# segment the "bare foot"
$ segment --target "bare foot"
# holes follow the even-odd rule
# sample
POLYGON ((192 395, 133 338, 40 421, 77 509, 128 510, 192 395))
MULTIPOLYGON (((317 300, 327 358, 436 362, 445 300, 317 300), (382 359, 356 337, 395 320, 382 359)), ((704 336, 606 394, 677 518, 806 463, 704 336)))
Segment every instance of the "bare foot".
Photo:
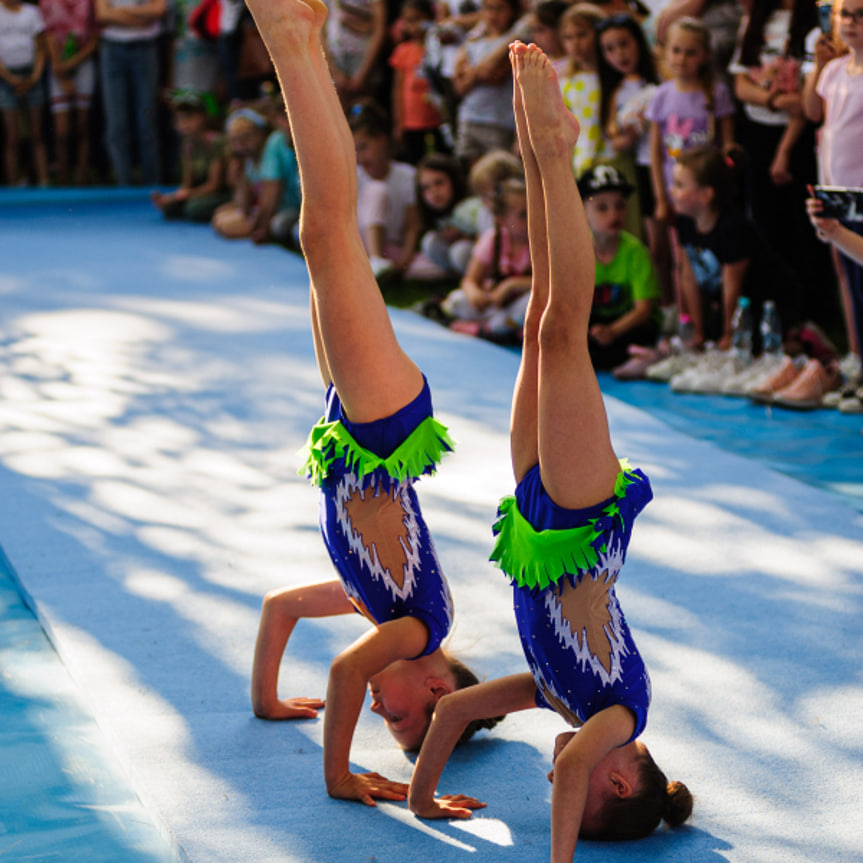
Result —
POLYGON ((537 158, 566 156, 571 158, 580 130, 578 120, 565 106, 556 73, 545 54, 537 46, 514 42, 511 47, 510 54, 516 84, 521 93, 521 101, 532 147, 537 158))
POLYGON ((264 41, 270 46, 277 39, 287 34, 300 35, 308 28, 310 35, 320 33, 329 11, 323 0, 245 0, 264 41))
MULTIPOLYGON (((516 83, 513 87, 513 107, 519 146, 523 158, 525 153, 529 151, 530 144, 526 126, 521 88, 516 83)), ((527 47, 519 41, 515 41, 509 45, 509 58, 513 71, 514 78, 517 64, 516 54, 520 46, 521 50, 527 47)))

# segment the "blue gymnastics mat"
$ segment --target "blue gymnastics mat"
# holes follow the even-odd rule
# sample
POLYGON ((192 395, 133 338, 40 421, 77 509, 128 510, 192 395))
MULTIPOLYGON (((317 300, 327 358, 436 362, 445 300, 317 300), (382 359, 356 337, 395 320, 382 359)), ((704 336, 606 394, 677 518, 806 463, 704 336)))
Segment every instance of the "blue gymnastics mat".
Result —
MULTIPOLYGON (((316 528, 317 496, 297 474, 297 452, 323 405, 309 328, 307 279, 302 260, 277 248, 223 242, 204 226, 165 224, 138 191, 114 193, 0 196, 0 544, 22 592, 3 585, 2 710, 23 736, 0 734, 3 775, 0 859, 311 863, 542 861, 549 858, 550 747, 563 722, 547 710, 514 715, 454 756, 441 779, 440 793, 473 793, 489 806, 468 822, 421 822, 398 803, 368 808, 327 798, 321 775, 321 720, 273 725, 252 717, 248 681, 262 595, 274 587, 331 579, 332 570, 316 528), (60 666, 30 655, 38 633, 21 596, 47 632, 60 666), (88 748, 62 738, 66 726, 83 728, 88 748)), ((860 475, 838 469, 822 487, 797 480, 785 466, 729 450, 757 420, 742 404, 719 399, 707 424, 687 433, 635 402, 664 388, 613 389, 606 385, 609 420, 617 450, 650 475, 656 498, 638 519, 618 593, 652 677, 654 696, 644 740, 671 778, 685 780, 697 798, 693 824, 630 845, 579 844, 576 860, 795 863, 858 861, 863 842, 858 790, 863 784, 863 516, 833 480, 860 475)), ((457 607, 450 647, 485 679, 524 670, 507 583, 487 561, 497 500, 512 490, 508 448, 509 405, 518 356, 449 332, 408 312, 392 312, 398 338, 430 378, 437 412, 459 445, 418 491, 457 607)), ((282 665, 283 688, 292 694, 321 695, 330 659, 366 628, 360 618, 301 622, 282 665)), ((395 747, 377 717, 363 710, 352 749, 353 766, 407 781, 413 762, 395 747)), ((712 412, 711 402, 675 396, 662 410, 712 412)), ((761 435, 761 450, 790 448, 793 436, 773 429, 761 435)), ((848 438, 830 434, 830 448, 861 444, 853 417, 848 438)), ((802 422, 773 413, 769 422, 802 422)))
POLYGON ((756 404, 742 398, 674 393, 668 385, 645 381, 619 382, 611 374, 603 373, 598 376, 603 392, 642 409, 679 431, 696 438, 709 441, 726 450, 761 462, 800 481, 836 494, 863 512, 863 417, 843 414, 835 410, 793 411, 756 404))

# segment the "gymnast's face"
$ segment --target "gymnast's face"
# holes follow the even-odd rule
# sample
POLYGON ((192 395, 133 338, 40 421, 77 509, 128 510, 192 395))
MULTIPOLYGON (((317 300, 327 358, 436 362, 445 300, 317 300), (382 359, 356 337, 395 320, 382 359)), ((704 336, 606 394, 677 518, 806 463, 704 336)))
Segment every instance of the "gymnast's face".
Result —
POLYGON ((371 698, 371 710, 383 718, 386 726, 400 747, 409 751, 418 750, 427 731, 435 704, 442 693, 439 688, 440 680, 426 676, 418 663, 407 660, 398 660, 369 680, 368 687, 371 698))

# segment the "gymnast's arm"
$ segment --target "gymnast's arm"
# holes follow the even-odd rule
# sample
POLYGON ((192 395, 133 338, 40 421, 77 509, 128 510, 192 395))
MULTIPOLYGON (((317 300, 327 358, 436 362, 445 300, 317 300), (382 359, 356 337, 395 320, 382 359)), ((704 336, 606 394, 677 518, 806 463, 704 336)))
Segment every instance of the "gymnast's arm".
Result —
POLYGON ((347 597, 340 581, 333 581, 296 588, 274 590, 264 597, 255 650, 251 686, 251 699, 255 716, 266 719, 314 718, 325 703, 322 699, 304 698, 278 699, 278 680, 281 661, 289 638, 298 620, 303 617, 325 617, 352 613, 354 609, 347 597))
POLYGON ((374 807, 374 799, 405 800, 408 785, 388 780, 376 773, 354 774, 350 772, 350 750, 353 736, 365 696, 368 681, 394 662, 419 656, 428 647, 429 630, 418 618, 407 616, 382 623, 362 636, 333 660, 330 670, 324 721, 324 777, 328 794, 334 798, 356 800, 374 807))
POLYGON ((419 754, 409 789, 408 804, 411 811, 424 818, 469 818, 472 810, 486 805, 470 797, 456 796, 445 796, 436 799, 434 795, 439 780, 449 757, 469 722, 476 719, 495 717, 512 712, 536 707, 536 685, 531 674, 526 672, 470 686, 444 696, 438 702, 428 731, 419 754))
POLYGON ((590 775, 594 768, 614 749, 625 744, 633 734, 635 721, 633 713, 623 705, 614 705, 593 715, 568 742, 555 761, 552 797, 551 863, 571 863, 576 846, 587 801, 590 775))

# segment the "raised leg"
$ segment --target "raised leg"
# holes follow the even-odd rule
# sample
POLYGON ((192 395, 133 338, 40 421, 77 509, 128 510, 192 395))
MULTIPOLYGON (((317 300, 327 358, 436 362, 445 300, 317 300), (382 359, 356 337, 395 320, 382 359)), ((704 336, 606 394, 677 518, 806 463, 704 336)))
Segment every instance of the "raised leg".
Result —
POLYGON ((422 388, 422 374, 397 343, 383 299, 370 267, 357 224, 357 193, 356 160, 352 138, 324 59, 320 35, 327 8, 320 0, 248 0, 248 4, 273 60, 282 87, 299 165, 303 194, 300 228, 301 240, 310 274, 319 330, 319 366, 329 370, 349 419, 365 423, 391 414, 415 398, 422 388))
MULTIPOLYGON (((519 146, 524 166, 527 192, 528 228, 532 278, 530 296, 525 318, 521 361, 513 395, 511 418, 511 456, 516 482, 520 482, 529 469, 539 462, 539 423, 538 406, 539 350, 539 324, 548 299, 549 280, 548 247, 544 198, 540 173, 529 139, 520 87, 513 86, 513 103, 519 146)), ((515 55, 524 51, 526 46, 515 42, 510 50, 510 60, 515 68, 516 62, 515 55)))
POLYGON ((578 123, 564 105, 557 77, 546 56, 537 47, 516 45, 513 49, 513 64, 516 82, 521 91, 524 119, 532 152, 541 178, 548 252, 548 296, 538 327, 538 452, 541 476, 547 492, 558 505, 568 508, 583 508, 611 496, 619 466, 610 441, 606 412, 587 347, 587 331, 594 289, 595 261, 592 240, 572 169, 572 154, 579 132, 578 123))

